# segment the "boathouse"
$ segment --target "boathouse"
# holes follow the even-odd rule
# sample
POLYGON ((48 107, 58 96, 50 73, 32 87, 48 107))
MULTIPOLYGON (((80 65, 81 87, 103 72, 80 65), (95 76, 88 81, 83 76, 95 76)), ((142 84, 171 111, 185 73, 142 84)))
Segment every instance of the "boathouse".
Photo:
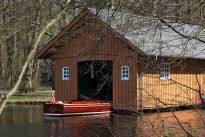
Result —
POLYGON ((204 37, 204 32, 195 32, 197 26, 173 23, 172 25, 183 35, 178 34, 169 26, 154 18, 143 17, 125 13, 108 10, 85 9, 60 32, 44 47, 37 53, 36 58, 41 59, 52 58, 55 62, 55 87, 57 100, 101 100, 111 102, 114 109, 123 109, 135 111, 142 108, 149 109, 187 105, 200 104, 200 95, 204 94, 205 80, 204 71, 205 73, 205 44, 196 39, 184 38, 183 34, 189 35, 197 33, 197 36, 204 37))

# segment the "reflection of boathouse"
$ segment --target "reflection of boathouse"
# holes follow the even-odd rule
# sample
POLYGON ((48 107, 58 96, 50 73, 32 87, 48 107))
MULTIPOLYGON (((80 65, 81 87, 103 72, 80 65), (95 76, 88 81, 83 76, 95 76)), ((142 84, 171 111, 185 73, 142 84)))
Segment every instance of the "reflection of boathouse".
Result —
MULTIPOLYGON (((160 51, 166 51, 165 56, 155 56, 158 54, 153 47, 156 43, 149 47, 140 47, 141 43, 140 37, 146 44, 147 37, 154 38, 147 35, 138 36, 141 27, 134 27, 132 26, 140 23, 137 17, 133 15, 128 18, 127 15, 117 12, 116 14, 106 10, 99 11, 85 9, 79 15, 43 48, 39 52, 36 57, 40 59, 51 58, 55 60, 55 80, 56 96, 57 100, 103 100, 112 102, 114 110, 115 109, 139 110, 142 106, 142 98, 143 100, 143 106, 145 109, 185 105, 195 104, 199 103, 199 99, 197 90, 203 90, 203 73, 205 69, 203 58, 203 56, 197 56, 198 60, 191 56, 183 60, 175 58, 166 52, 171 52, 167 49, 160 49, 160 51), (152 47, 152 53, 147 52, 152 47), (201 88, 198 84, 197 83, 201 84, 201 88), (196 67, 201 69, 195 69, 196 67)), ((148 19, 143 18, 145 25, 150 26, 148 19)))

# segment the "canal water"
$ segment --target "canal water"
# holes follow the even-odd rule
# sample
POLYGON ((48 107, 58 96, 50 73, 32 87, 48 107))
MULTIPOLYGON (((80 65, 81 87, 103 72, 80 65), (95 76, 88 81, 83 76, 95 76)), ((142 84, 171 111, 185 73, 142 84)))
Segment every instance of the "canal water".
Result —
POLYGON ((205 129, 203 121, 205 117, 205 111, 203 110, 198 113, 197 111, 193 110, 178 111, 173 113, 172 112, 158 113, 146 114, 142 116, 136 116, 136 114, 117 114, 94 116, 83 116, 61 117, 44 117, 42 107, 41 105, 9 105, 5 110, 0 118, 0 137, 129 137, 142 136, 146 137, 153 136, 162 136, 175 134, 175 136, 187 136, 186 130, 193 135, 201 136, 205 136, 205 129))

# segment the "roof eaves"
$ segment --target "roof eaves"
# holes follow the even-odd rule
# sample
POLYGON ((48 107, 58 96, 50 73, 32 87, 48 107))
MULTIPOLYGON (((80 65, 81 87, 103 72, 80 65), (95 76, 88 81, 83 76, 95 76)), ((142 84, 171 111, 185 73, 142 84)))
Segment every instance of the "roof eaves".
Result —
POLYGON ((83 18, 83 17, 89 13, 89 10, 88 9, 84 9, 81 13, 72 20, 64 29, 53 38, 52 39, 51 41, 38 52, 35 57, 37 59, 41 59, 45 58, 47 52, 52 48, 54 44, 66 34, 76 23, 77 22, 83 18))

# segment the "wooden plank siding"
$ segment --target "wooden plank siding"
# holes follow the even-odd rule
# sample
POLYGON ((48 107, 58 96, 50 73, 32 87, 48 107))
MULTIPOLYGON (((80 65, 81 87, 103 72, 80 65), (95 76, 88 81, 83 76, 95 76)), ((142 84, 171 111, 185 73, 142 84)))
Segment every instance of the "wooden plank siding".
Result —
MULTIPOLYGON (((171 65, 170 80, 160 80, 159 71, 158 73, 154 70, 150 70, 146 72, 145 73, 143 77, 143 88, 144 86, 143 97, 144 103, 143 105, 144 109, 150 109, 168 107, 174 107, 182 105, 192 105, 201 103, 198 92, 194 90, 200 90, 204 94, 205 89, 204 76, 205 65, 205 61, 201 60, 187 59, 178 64, 179 65, 171 65)), ((140 93, 138 93, 138 97, 141 97, 140 93)), ((140 100, 138 100, 138 104, 140 104, 140 100)), ((140 107, 142 106, 138 106, 138 110, 140 107)))
MULTIPOLYGON (((200 103, 199 94, 194 90, 201 90, 205 95, 205 61, 197 59, 181 59, 171 58, 171 76, 169 80, 161 80, 159 74, 159 68, 155 65, 160 64, 160 60, 149 64, 149 67, 144 71, 143 75, 140 74, 141 68, 146 62, 142 62, 148 59, 144 52, 139 49, 124 37, 114 30, 107 24, 85 9, 80 15, 69 24, 66 28, 50 41, 46 47, 42 49, 36 57, 41 59, 50 57, 55 60, 55 76, 56 98, 58 100, 78 100, 78 63, 82 61, 112 61, 113 91, 113 109, 139 110, 143 107, 147 109, 170 107, 182 105, 198 104, 200 103), (129 81, 121 80, 121 66, 129 66, 129 81), (70 80, 62 80, 62 67, 70 67, 70 80)), ((166 60, 168 58, 162 57, 161 58, 166 60)))
POLYGON ((56 96, 57 100, 78 100, 78 69, 77 64, 81 61, 94 61, 99 60, 112 61, 113 69, 113 109, 119 109, 136 110, 136 82, 135 84, 136 78, 136 63, 133 62, 133 58, 130 55, 131 50, 128 45, 124 42, 118 37, 111 35, 99 40, 100 35, 99 32, 90 31, 77 37, 70 42, 66 45, 62 47, 57 50, 57 54, 55 57, 56 75, 55 73, 56 89, 56 96), (121 66, 129 66, 130 73, 130 77, 128 81, 121 81, 121 66), (61 77, 62 68, 66 66, 70 67, 70 80, 63 81, 61 77))
MULTIPOLYGON (((112 61, 113 69, 113 109, 122 109, 133 110, 133 111, 141 109, 142 104, 141 103, 142 95, 140 92, 140 80, 138 72, 139 68, 140 70, 137 53, 131 49, 129 47, 121 38, 114 35, 109 35, 100 40, 100 33, 93 30, 85 33, 77 37, 71 41, 66 45, 58 49, 55 57, 56 65, 56 96, 58 100, 78 100, 78 62, 83 61, 94 61, 99 60, 112 61), (121 66, 129 66, 130 72, 130 77, 129 81, 123 81, 120 79, 121 73, 120 75, 121 66), (61 76, 61 70, 63 66, 70 66, 70 81, 62 81, 61 76)), ((204 78, 205 63, 203 60, 191 59, 185 59, 182 61, 176 62, 171 64, 170 80, 160 80, 159 73, 155 69, 157 68, 151 66, 146 72, 145 70, 142 81, 143 87, 143 105, 144 109, 151 109, 158 108, 171 107, 183 105, 191 105, 200 103, 199 95, 195 90, 199 90, 199 86, 196 78, 196 74, 203 93, 205 93, 205 76, 204 78)))

